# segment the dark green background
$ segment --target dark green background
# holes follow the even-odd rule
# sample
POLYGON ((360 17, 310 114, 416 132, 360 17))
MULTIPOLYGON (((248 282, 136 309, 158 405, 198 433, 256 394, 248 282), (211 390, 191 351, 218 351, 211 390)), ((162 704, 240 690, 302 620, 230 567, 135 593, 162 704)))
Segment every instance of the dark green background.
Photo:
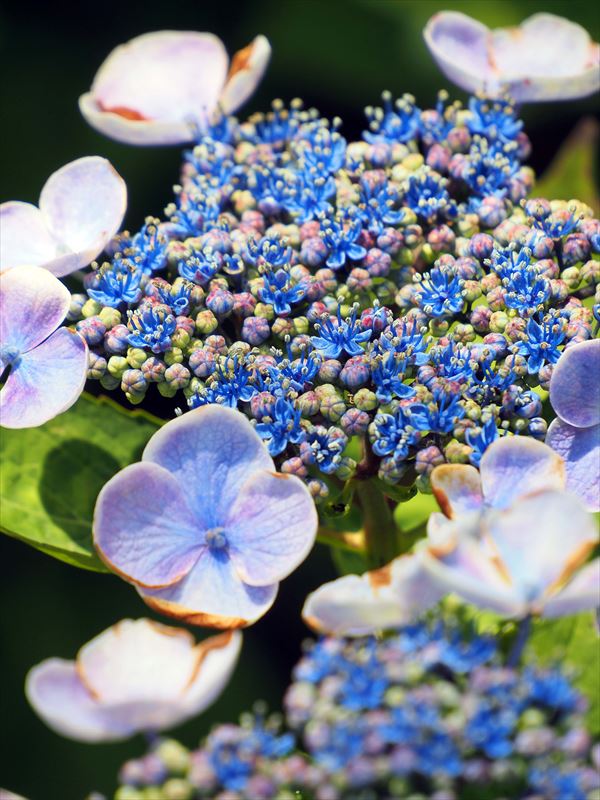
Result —
MULTIPOLYGON (((438 88, 448 87, 428 55, 420 34, 428 16, 445 7, 466 11, 492 26, 516 24, 527 15, 543 10, 565 15, 589 28, 596 40, 600 37, 600 18, 592 3, 577 0, 453 2, 418 0, 258 0, 251 2, 157 2, 37 3, 12 1, 0 10, 0 43, 2 59, 1 200, 18 199, 35 202, 46 177, 64 163, 82 155, 99 154, 108 157, 129 184, 128 227, 136 227, 148 213, 160 214, 177 179, 180 154, 176 148, 136 148, 111 142, 90 129, 79 115, 76 98, 88 88, 99 64, 115 45, 143 32, 168 28, 213 31, 222 37, 230 53, 243 46, 258 32, 268 35, 273 47, 273 61, 259 90, 246 110, 265 109, 274 96, 288 100, 298 95, 328 116, 341 115, 347 136, 358 136, 363 127, 362 108, 377 101, 382 89, 415 94, 421 107, 434 103, 438 88)), ((94 788, 110 794, 119 763, 144 749, 140 739, 117 745, 79 745, 54 735, 36 718, 23 697, 23 679, 30 666, 49 656, 73 657, 81 644, 122 617, 148 614, 134 590, 117 578, 80 571, 55 561, 15 541, 0 536, 1 696, 0 786, 22 793, 32 800, 78 800, 94 788)), ((276 709, 306 632, 298 616, 306 593, 334 574, 327 551, 318 549, 298 572, 285 583, 276 606, 268 616, 245 634, 245 648, 234 679, 222 697, 206 715, 180 729, 182 739, 191 746, 216 720, 231 720, 262 696, 276 709)), ((594 99, 568 103, 526 107, 523 118, 534 145, 533 166, 541 172, 579 118, 598 110, 594 99)))

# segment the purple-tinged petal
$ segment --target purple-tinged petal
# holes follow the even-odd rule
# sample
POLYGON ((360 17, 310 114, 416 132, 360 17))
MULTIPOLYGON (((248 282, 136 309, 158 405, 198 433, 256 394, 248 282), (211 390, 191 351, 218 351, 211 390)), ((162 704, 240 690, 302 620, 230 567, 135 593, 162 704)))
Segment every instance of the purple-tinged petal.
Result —
POLYGON ((518 499, 530 493, 554 489, 563 489, 565 485, 565 468, 563 460, 548 446, 531 438, 514 436, 497 439, 488 448, 481 459, 480 470, 484 499, 487 506, 498 508, 505 508, 518 499))
POLYGON ((78 672, 82 681, 95 698, 105 704, 112 704, 148 700, 177 700, 196 675, 198 657, 193 636, 185 630, 168 627, 147 619, 124 619, 106 630, 82 647, 77 656, 78 672))
POLYGON ((550 382, 550 401, 558 417, 570 425, 583 428, 600 424, 600 338, 575 344, 564 351, 554 368, 550 382))
POLYGON ((214 702, 221 693, 229 681, 237 662, 242 644, 242 632, 231 630, 205 639, 196 646, 196 651, 198 660, 196 675, 180 700, 180 705, 186 712, 186 716, 192 716, 202 711, 214 702))
POLYGON ((141 35, 116 48, 103 63, 95 76, 91 92, 80 98, 80 108, 87 121, 101 132, 123 142, 138 144, 174 144, 192 141, 197 135, 198 128, 204 129, 216 108, 226 77, 228 62, 227 54, 220 39, 209 33, 162 31, 141 35))
POLYGON ((190 411, 178 418, 170 421, 154 434, 144 451, 142 460, 159 464, 173 474, 185 489, 188 502, 199 518, 204 520, 209 528, 221 526, 224 518, 235 501, 244 482, 256 471, 275 469, 267 450, 247 418, 239 411, 216 405, 208 405, 190 411))
POLYGON ((182 487, 175 476, 156 464, 143 462, 130 465, 113 477, 101 490, 96 503, 93 527, 95 545, 102 559, 115 571, 127 580, 146 587, 161 587, 171 585, 187 574, 205 550, 202 524, 189 507, 182 487))
POLYGON ((43 265, 53 260, 57 255, 58 246, 48 228, 44 217, 38 208, 32 204, 16 201, 10 201, 0 205, 0 272, 24 265, 35 266, 43 265))
POLYGON ((546 438, 546 443, 564 459, 566 470, 566 488, 581 500, 588 511, 595 512, 600 511, 600 425, 596 425, 585 428, 576 428, 556 418, 549 427, 546 438))
POLYGON ((16 270, 12 270, 0 274, 0 348, 10 348, 22 353, 33 349, 53 333, 66 316, 70 303, 70 294, 66 286, 46 270, 36 266, 23 266, 16 270))
POLYGON ((86 343, 77 333, 65 328, 60 328, 41 344, 21 356, 17 364, 13 364, 11 371, 4 385, 0 390, 0 425, 7 428, 18 428, 37 427, 70 408, 77 400, 83 390, 87 376, 88 350, 86 343))
POLYGON ((230 114, 234 112, 252 95, 263 76, 271 55, 271 47, 265 36, 259 35, 247 46, 234 54, 226 82, 219 99, 219 104, 224 114, 230 114))
POLYGON ((593 610, 600 607, 600 559, 596 558, 578 571, 569 583, 554 594, 545 603, 542 616, 552 618, 576 613, 587 610, 593 610))
POLYGON ((400 626, 413 621, 423 612, 439 601, 442 596, 425 571, 419 556, 410 555, 400 557, 380 569, 359 575, 348 575, 323 585, 307 597, 302 613, 305 623, 318 632, 342 636, 360 636, 400 626))
POLYGON ((468 465, 452 464, 443 464, 434 468, 431 475, 431 484, 433 493, 441 509, 446 516, 451 518, 461 514, 477 511, 483 507, 483 498, 479 473, 476 468, 468 465))
POLYGON ((452 592, 479 607, 486 607, 506 616, 520 616, 527 612, 527 607, 520 595, 515 592, 509 578, 478 540, 469 532, 463 533, 459 522, 453 522, 455 534, 452 542, 448 536, 441 547, 431 543, 422 543, 416 551, 423 560, 423 565, 433 585, 443 594, 452 592))
POLYGON ((26 680, 26 695, 33 708, 47 725, 60 734, 79 740, 93 742, 123 739, 133 732, 127 721, 122 719, 117 722, 110 718, 82 683, 77 672, 75 662, 51 657, 30 670, 26 680))
POLYGON ((506 89, 517 102, 529 102, 575 98, 591 94, 600 88, 600 72, 598 62, 598 48, 591 41, 587 31, 579 25, 562 17, 546 13, 541 13, 524 20, 518 28, 500 29, 492 32, 490 51, 493 62, 502 78, 502 82, 506 89))
POLYGON ((585 511, 578 499, 564 491, 546 491, 529 496, 505 510, 490 513, 487 518, 487 529, 491 538, 490 546, 498 551, 499 562, 507 572, 517 593, 531 604, 534 611, 540 611, 542 597, 549 587, 564 582, 587 558, 597 542, 597 533, 593 518, 585 511))
POLYGON ((47 265, 52 272, 59 276, 87 265, 101 253, 120 227, 127 206, 127 191, 125 183, 108 160, 97 156, 81 158, 66 164, 49 177, 40 195, 40 209, 54 238, 61 244, 65 258, 55 264, 47 265))
POLYGON ((453 11, 443 11, 431 17, 424 30, 425 42, 438 65, 447 78, 464 90, 474 92, 485 88, 493 89, 496 82, 493 66, 488 51, 490 31, 485 25, 462 13, 453 11))
POLYGON ((313 499, 305 484, 297 477, 280 473, 263 471, 255 474, 241 487, 236 501, 223 523, 230 546, 230 554, 239 576, 246 583, 256 586, 271 584, 281 580, 291 573, 307 556, 314 544, 318 525, 318 517, 313 499))
POLYGON ((162 589, 138 589, 143 600, 154 610, 188 624, 219 628, 239 628, 251 624, 266 613, 274 602, 279 585, 252 587, 241 582, 231 561, 226 554, 209 552, 197 562, 186 577, 169 587, 162 589))

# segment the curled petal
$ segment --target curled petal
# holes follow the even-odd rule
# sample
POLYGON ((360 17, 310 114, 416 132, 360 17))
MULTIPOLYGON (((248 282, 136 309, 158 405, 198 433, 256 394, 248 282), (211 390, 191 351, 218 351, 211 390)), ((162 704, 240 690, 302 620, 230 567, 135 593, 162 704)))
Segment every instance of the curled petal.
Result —
POLYGON ((305 484, 298 477, 272 472, 259 472, 250 478, 241 489, 236 501, 224 523, 231 548, 231 557, 241 579, 250 585, 259 586, 275 583, 290 574, 307 556, 314 544, 318 525, 318 517, 314 502, 305 484))
POLYGON ((65 259, 52 267, 51 271, 60 276, 87 265, 101 253, 120 227, 126 209, 127 192, 125 183, 107 159, 96 156, 91 156, 78 159, 65 165, 50 176, 40 195, 40 209, 52 234, 65 254, 65 259))
POLYGON ((219 105, 225 114, 233 113, 252 95, 263 76, 271 55, 271 47, 265 36, 259 35, 247 46, 234 54, 227 79, 219 100, 219 105))
POLYGON ((600 511, 600 425, 595 425, 585 428, 574 427, 559 419, 555 419, 548 428, 546 443, 564 459, 567 477, 566 488, 581 500, 588 511, 595 512, 600 511))
POLYGON ((442 596, 425 571, 419 556, 402 556, 384 567, 361 575, 347 575, 323 585, 307 597, 302 613, 305 622, 317 632, 343 636, 362 636, 409 623, 437 602, 442 596))
POLYGON ((506 572, 516 593, 531 604, 534 611, 539 611, 540 600, 549 587, 562 584, 585 561, 596 544, 597 534, 593 518, 585 512, 581 504, 576 498, 564 491, 547 491, 526 497, 506 510, 491 513, 487 519, 487 528, 498 557, 497 563, 506 572))
POLYGON ((498 508, 505 508, 519 498, 538 491, 565 488, 565 469, 563 460, 548 446, 531 438, 514 436, 497 439, 488 448, 481 459, 480 470, 483 493, 486 505, 498 508))
POLYGON ((578 24, 557 15, 541 13, 529 17, 517 28, 496 30, 491 33, 490 53, 495 66, 508 93, 518 102, 535 102, 583 97, 594 93, 600 88, 599 45, 592 43, 586 30, 578 24))
POLYGON ((116 720, 111 718, 94 699, 80 679, 74 662, 56 658, 51 658, 34 667, 29 673, 26 680, 26 694, 30 704, 46 724, 59 734, 78 740, 90 742, 117 740, 128 737, 133 731, 130 725, 123 719, 116 720))
POLYGON ((431 484, 434 495, 441 509, 446 516, 451 518, 461 514, 477 511, 483 506, 483 497, 481 487, 481 481, 477 469, 469 465, 453 464, 445 464, 435 467, 431 474, 431 484))
POLYGON ((552 618, 576 613, 587 610, 593 610, 600 607, 600 559, 597 558, 579 570, 570 582, 559 591, 554 594, 545 603, 542 616, 552 618))
POLYGON ((198 658, 194 639, 190 633, 181 629, 170 628, 147 619, 136 620, 126 619, 114 625, 86 644, 79 652, 77 658, 78 673, 93 697, 105 704, 112 704, 146 700, 176 700, 185 691, 196 675, 198 658))
POLYGON ((46 221, 40 210, 32 204, 16 201, 10 201, 0 205, 0 271, 5 271, 14 267, 26 265, 33 266, 43 265, 54 260, 58 254, 58 246, 52 235, 48 229, 46 221))
MULTIPOLYGON (((70 408, 76 401, 83 390, 87 376, 88 350, 86 343, 77 333, 65 328, 60 328, 41 344, 21 356, 17 364, 13 366, 4 386, 0 390, 0 425, 9 428, 37 427, 70 408)), ((25 269, 11 271, 19 274, 25 269)))
POLYGON ((70 293, 68 288, 46 270, 36 266, 26 266, 0 274, 0 348, 13 348, 21 353, 31 350, 45 340, 64 320, 70 305, 70 293))
POLYGON ((241 581, 231 561, 226 555, 208 553, 201 558, 184 578, 171 586, 161 589, 138 589, 141 596, 152 609, 185 623, 223 629, 244 627, 251 624, 266 613, 274 602, 279 584, 257 587, 248 586, 241 581))
POLYGON ((451 550, 447 545, 441 550, 430 544, 421 545, 417 551, 423 560, 423 565, 433 585, 442 593, 454 593, 476 606, 488 608, 506 616, 521 616, 527 612, 527 606, 522 597, 515 592, 509 577, 490 556, 477 539, 470 535, 461 535, 458 530, 451 550))
POLYGON ((444 11, 432 16, 424 30, 424 37, 427 45, 438 65, 447 78, 464 90, 474 92, 486 88, 491 89, 496 81, 492 64, 489 58, 488 49, 489 28, 476 20, 460 12, 444 11))
POLYGON ((563 18, 550 14, 537 14, 524 21, 518 28, 490 30, 479 22, 459 12, 445 11, 431 17, 424 31, 425 40, 439 67, 450 80, 469 92, 484 91, 488 94, 507 92, 516 102, 534 102, 582 97, 593 93, 600 88, 599 49, 582 27, 563 18))
POLYGON ((564 351, 554 368, 550 383, 550 400, 554 410, 560 419, 572 426, 584 428, 600 424, 600 338, 575 344, 564 351))
POLYGON ((228 513, 245 481, 257 470, 274 470, 273 461, 247 418, 239 411, 216 405, 208 405, 193 410, 169 422, 153 435, 144 451, 143 461, 157 463, 175 476, 181 486, 187 487, 187 496, 191 507, 208 527, 221 526, 223 517, 228 513))
POLYGON ((143 462, 130 465, 116 475, 102 488, 96 503, 93 528, 95 545, 100 555, 108 565, 125 579, 147 587, 158 587, 170 585, 187 574, 204 550, 202 526, 190 509, 183 491, 175 477, 157 464, 143 462))
POLYGON ((80 108, 87 121, 99 131, 120 141, 137 144, 178 144, 196 139, 198 129, 204 129, 214 112, 227 74, 228 56, 219 38, 209 33, 161 31, 141 35, 118 47, 108 56, 96 75, 90 92, 80 98, 80 108))

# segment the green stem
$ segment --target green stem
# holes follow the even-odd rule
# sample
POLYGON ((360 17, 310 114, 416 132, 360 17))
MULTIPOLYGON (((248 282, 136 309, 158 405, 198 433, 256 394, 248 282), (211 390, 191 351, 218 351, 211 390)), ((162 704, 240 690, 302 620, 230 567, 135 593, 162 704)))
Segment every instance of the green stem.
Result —
POLYGON ((397 533, 392 511, 389 506, 386 498, 372 480, 357 480, 355 484, 355 490, 362 512, 364 533, 368 559, 370 568, 378 568, 390 562, 397 554, 397 533))
POLYGON ((531 633, 532 625, 532 615, 527 615, 519 621, 516 634, 507 659, 507 666, 515 668, 519 665, 523 651, 531 633))

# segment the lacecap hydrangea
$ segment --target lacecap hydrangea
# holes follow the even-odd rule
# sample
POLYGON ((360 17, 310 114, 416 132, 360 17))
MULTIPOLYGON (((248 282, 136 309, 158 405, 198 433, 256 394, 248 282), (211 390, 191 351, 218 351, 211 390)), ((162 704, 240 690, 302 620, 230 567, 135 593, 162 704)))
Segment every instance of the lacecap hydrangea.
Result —
POLYGON ((488 445, 500 436, 518 434, 544 440, 547 429, 541 406, 554 366, 565 348, 594 336, 593 298, 599 283, 600 223, 583 203, 530 199, 535 177, 525 164, 530 146, 515 106, 507 99, 473 96, 465 107, 441 94, 435 109, 421 110, 409 94, 395 101, 385 92, 382 107, 366 109, 367 126, 361 141, 346 141, 339 120, 329 121, 296 100, 287 107, 277 100, 267 114, 255 114, 243 123, 225 116, 185 154, 180 182, 162 220, 149 218, 139 232, 118 234, 109 247, 110 259, 85 276, 85 294, 73 294, 69 319, 90 346, 89 376, 107 390, 122 390, 133 405, 155 390, 181 407, 220 403, 247 413, 281 470, 305 478, 316 500, 328 495, 328 478, 373 477, 427 491, 432 467, 444 462, 477 464, 488 445), (364 441, 362 454, 348 446, 354 436, 364 441))
POLYGON ((554 667, 531 664, 517 668, 503 664, 493 639, 460 630, 451 622, 402 627, 387 639, 368 637, 351 640, 328 637, 308 644, 284 699, 285 717, 266 717, 263 710, 243 716, 240 725, 218 725, 192 753, 173 740, 157 742, 146 756, 123 765, 115 800, 141 800, 153 791, 166 800, 208 798, 219 800, 287 800, 376 800, 380 798, 433 798, 437 800, 508 797, 583 800, 594 797, 599 787, 597 769, 600 755, 585 728, 586 701, 571 685, 569 676, 554 667))

